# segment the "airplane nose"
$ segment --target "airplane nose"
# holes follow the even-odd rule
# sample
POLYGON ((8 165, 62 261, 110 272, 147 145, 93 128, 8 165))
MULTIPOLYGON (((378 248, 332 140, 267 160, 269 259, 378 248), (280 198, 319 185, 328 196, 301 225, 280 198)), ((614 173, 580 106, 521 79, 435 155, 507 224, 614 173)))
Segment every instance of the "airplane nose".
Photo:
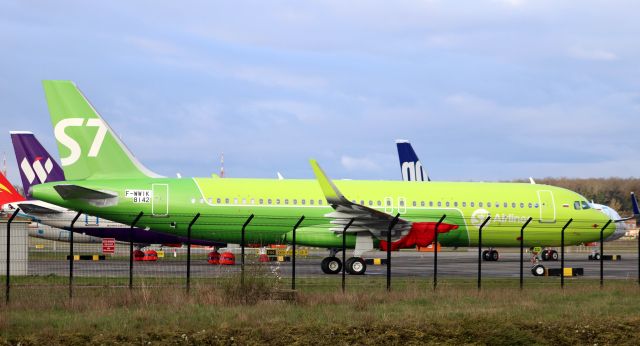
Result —
MULTIPOLYGON (((627 232, 628 228, 627 224, 623 221, 615 222, 616 228, 615 232, 608 237, 607 236, 606 241, 611 241, 616 240, 624 236, 627 232)), ((609 217, 613 220, 620 220, 621 218, 618 212, 611 208, 609 208, 609 217)))
MULTIPOLYGON (((595 203, 591 203, 592 207, 606 215, 613 221, 620 220, 621 218, 618 212, 612 208, 608 207, 608 206, 595 203)), ((618 239, 625 235, 628 229, 628 228, 625 222, 620 221, 615 223, 616 227, 616 231, 604 240, 609 241, 618 239)))
POLYGON ((628 230, 628 226, 625 221, 624 223, 623 221, 621 222, 616 223, 616 231, 606 240, 615 240, 620 238, 625 235, 628 230))

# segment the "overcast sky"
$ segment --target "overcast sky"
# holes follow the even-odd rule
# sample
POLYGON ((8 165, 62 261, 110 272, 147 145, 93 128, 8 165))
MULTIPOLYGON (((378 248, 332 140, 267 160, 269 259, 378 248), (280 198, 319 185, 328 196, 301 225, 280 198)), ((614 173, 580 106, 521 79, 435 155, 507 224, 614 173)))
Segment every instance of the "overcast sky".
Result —
POLYGON ((219 155, 224 152, 227 177, 275 177, 278 171, 288 178, 313 178, 308 159, 316 158, 331 177, 361 179, 400 179, 394 139, 409 139, 434 180, 497 180, 550 176, 593 177, 640 176, 640 26, 638 1, 529 1, 525 0, 481 1, 181 1, 4 1, 0 2, 0 117, 5 135, 0 136, 0 154, 7 152, 10 180, 19 181, 8 130, 31 130, 58 156, 40 81, 44 79, 73 79, 105 119, 144 164, 162 175, 207 176, 219 170, 219 155))

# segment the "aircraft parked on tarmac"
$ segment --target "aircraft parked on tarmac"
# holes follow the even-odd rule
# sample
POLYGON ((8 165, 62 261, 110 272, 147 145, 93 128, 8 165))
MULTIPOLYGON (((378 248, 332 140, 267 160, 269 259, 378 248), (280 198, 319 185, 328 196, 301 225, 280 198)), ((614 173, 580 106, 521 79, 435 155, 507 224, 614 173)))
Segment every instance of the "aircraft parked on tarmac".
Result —
MULTIPOLYGON (((427 181, 431 181, 411 144, 408 140, 396 140, 396 143, 403 181, 425 181, 425 176, 427 181)), ((616 210, 604 205, 592 202, 590 204, 591 208, 599 211, 608 216, 612 221, 616 222, 616 228, 615 232, 608 236, 604 241, 612 241, 624 236, 628 229, 627 225, 616 210)), ((497 261, 499 257, 498 251, 492 248, 493 244, 483 239, 483 245, 489 246, 489 250, 483 251, 483 259, 487 261, 497 261)), ((545 249, 540 254, 541 259, 545 261, 558 259, 558 254, 556 250, 550 249, 545 249)), ((534 180, 530 178, 531 183, 535 184, 534 180)))
MULTIPOLYGON (((16 209, 16 204, 20 202, 25 202, 26 200, 14 187, 0 171, 0 213, 7 215, 11 215, 16 209)), ((50 240, 67 242, 70 238, 70 232, 66 230, 46 229, 39 227, 28 227, 28 236, 50 240)), ((103 239, 83 234, 76 234, 74 237, 74 242, 79 243, 101 243, 103 239)), ((23 213, 19 213, 18 216, 27 218, 33 221, 33 218, 23 213)), ((54 208, 60 209, 57 206, 51 205, 54 208)))
MULTIPOLYGON (((93 108, 71 81, 43 81, 44 88, 67 182, 45 182, 32 187, 32 196, 44 201, 124 223, 130 223, 141 210, 145 213, 138 225, 158 231, 183 236, 196 212, 202 215, 191 229, 195 238, 239 243, 243 224, 251 214, 256 216, 246 229, 246 241, 254 243, 291 242, 293 227, 302 216, 306 217, 296 232, 297 244, 329 248, 341 248, 343 227, 353 219, 352 225, 347 231, 347 247, 354 249, 354 256, 344 263, 350 274, 363 274, 367 268, 361 254, 376 248, 407 248, 432 243, 438 219, 447 215, 440 227, 440 243, 445 246, 471 246, 476 243, 480 224, 491 214, 493 218, 483 232, 484 240, 498 246, 512 246, 519 242, 520 227, 531 215, 535 219, 527 229, 526 246, 560 245, 560 229, 569 219, 573 219, 566 231, 566 244, 573 245, 596 240, 608 218, 591 207, 586 199, 575 192, 551 186, 514 183, 479 183, 433 182, 426 184, 396 181, 331 181, 315 161, 310 161, 316 179, 262 179, 208 178, 176 179, 159 177, 140 164, 93 108), (399 217, 397 224, 389 231, 389 226, 397 213, 399 217), (391 232, 391 245, 384 241, 391 232)), ((325 273, 338 273, 343 265, 334 255, 323 259, 321 267, 325 273)), ((605 231, 606 237, 616 231, 612 224, 605 231)))
MULTIPOLYGON (((138 248, 153 244, 172 246, 179 246, 187 242, 187 238, 136 228, 132 230, 130 226, 94 216, 82 214, 74 226, 74 242, 102 243, 102 238, 114 238, 118 241, 123 242, 133 241, 138 248)), ((31 132, 12 131, 11 136, 25 194, 29 197, 32 186, 40 183, 65 181, 64 173, 58 164, 31 132)), ((11 195, 5 195, 0 204, 4 204, 2 210, 6 213, 11 213, 18 208, 25 213, 20 216, 25 216, 36 222, 60 229, 60 231, 50 231, 38 230, 32 236, 52 240, 69 241, 70 222, 76 216, 77 212, 38 200, 27 200, 18 194, 10 183, 3 176, 4 180, 13 190, 11 195)), ((227 244, 205 240, 201 240, 193 238, 191 244, 196 245, 221 247, 227 244)))

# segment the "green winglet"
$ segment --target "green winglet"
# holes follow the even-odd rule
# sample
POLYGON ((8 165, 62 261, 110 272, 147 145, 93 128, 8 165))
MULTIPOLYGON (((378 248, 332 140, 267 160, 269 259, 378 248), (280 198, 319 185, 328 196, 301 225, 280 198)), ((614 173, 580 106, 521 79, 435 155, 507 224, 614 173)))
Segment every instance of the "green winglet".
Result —
POLYGON ((329 204, 335 204, 333 205, 348 203, 346 199, 331 180, 325 173, 319 165, 316 160, 312 159, 311 158, 310 163, 315 175, 323 193, 329 204))

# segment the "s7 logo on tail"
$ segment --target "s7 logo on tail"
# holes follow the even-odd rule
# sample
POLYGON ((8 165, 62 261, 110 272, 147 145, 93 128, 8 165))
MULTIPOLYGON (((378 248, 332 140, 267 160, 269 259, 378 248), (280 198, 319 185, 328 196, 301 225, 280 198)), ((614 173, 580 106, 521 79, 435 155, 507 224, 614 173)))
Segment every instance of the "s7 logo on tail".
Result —
POLYGON ((71 165, 78 161, 82 153, 82 149, 77 141, 69 136, 65 131, 67 127, 80 127, 84 126, 89 127, 97 127, 98 129, 93 140, 87 156, 90 157, 97 157, 107 132, 107 125, 100 119, 88 119, 78 118, 67 118, 57 123, 54 129, 54 134, 57 141, 69 149, 70 152, 68 156, 61 158, 61 162, 62 166, 66 166, 71 165))

